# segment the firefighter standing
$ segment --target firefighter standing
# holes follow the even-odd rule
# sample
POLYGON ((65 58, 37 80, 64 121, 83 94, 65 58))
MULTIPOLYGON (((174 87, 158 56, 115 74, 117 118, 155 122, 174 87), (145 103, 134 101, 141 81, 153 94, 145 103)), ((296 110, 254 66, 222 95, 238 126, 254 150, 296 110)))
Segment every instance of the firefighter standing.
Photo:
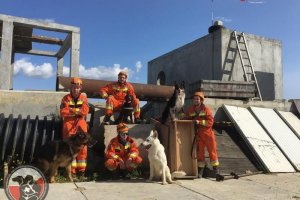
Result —
POLYGON ((112 116, 113 112, 113 111, 117 111, 121 110, 123 104, 125 99, 125 96, 128 94, 132 95, 133 98, 132 105, 134 112, 135 121, 139 122, 140 120, 140 113, 139 100, 136 96, 133 87, 130 83, 126 82, 127 78, 127 72, 125 71, 121 71, 118 75, 118 81, 116 82, 111 83, 100 89, 100 96, 105 99, 106 99, 106 111, 105 116, 103 122, 105 124, 109 124, 110 122, 110 117, 112 116))
POLYGON ((204 105, 204 92, 195 92, 193 96, 193 104, 188 110, 186 114, 186 118, 191 120, 195 120, 198 128, 198 158, 199 178, 202 177, 205 166, 205 147, 207 148, 209 155, 211 164, 216 174, 220 173, 218 169, 219 164, 217 152, 215 135, 212 129, 213 123, 214 123, 214 119, 211 111, 208 107, 204 105))
POLYGON ((129 129, 125 123, 121 123, 117 125, 117 131, 118 135, 110 141, 106 153, 106 157, 107 159, 105 163, 106 168, 111 171, 116 171, 114 170, 120 169, 123 174, 131 171, 137 167, 142 161, 142 159, 139 155, 139 151, 134 141, 128 134, 129 129))
MULTIPOLYGON (((87 128, 86 117, 89 111, 88 101, 85 93, 81 93, 82 87, 82 80, 79 78, 72 78, 71 83, 71 89, 70 93, 63 97, 60 108, 60 114, 63 119, 63 137, 64 139, 76 133, 78 129, 80 129, 87 134, 87 128)), ((73 160, 71 169, 73 176, 78 172, 80 176, 83 176, 86 169, 87 149, 86 145, 78 154, 75 160, 73 160)))

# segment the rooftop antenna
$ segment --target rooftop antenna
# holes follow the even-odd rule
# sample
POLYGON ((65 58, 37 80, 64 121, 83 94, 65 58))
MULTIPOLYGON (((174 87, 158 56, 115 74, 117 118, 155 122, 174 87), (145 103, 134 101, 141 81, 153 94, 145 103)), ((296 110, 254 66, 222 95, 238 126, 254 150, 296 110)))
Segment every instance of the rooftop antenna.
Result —
POLYGON ((211 0, 211 14, 212 26, 214 23, 214 19, 213 10, 213 6, 214 0, 211 0))

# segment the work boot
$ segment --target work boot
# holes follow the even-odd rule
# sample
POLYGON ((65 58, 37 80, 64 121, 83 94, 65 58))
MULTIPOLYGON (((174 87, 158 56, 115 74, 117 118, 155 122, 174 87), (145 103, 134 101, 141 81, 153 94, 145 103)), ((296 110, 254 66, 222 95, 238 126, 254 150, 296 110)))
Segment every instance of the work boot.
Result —
POLYGON ((85 172, 78 172, 78 180, 81 182, 87 181, 89 179, 85 176, 85 172))
POLYGON ((202 178, 204 173, 204 167, 198 167, 198 178, 202 178))
POLYGON ((71 176, 74 182, 78 181, 76 173, 71 173, 71 176))
POLYGON ((103 122, 105 125, 109 125, 110 123, 110 116, 106 115, 105 116, 103 120, 103 122))
POLYGON ((213 170, 215 174, 215 175, 220 174, 218 166, 213 166, 213 170))
POLYGON ((141 124, 142 122, 143 121, 139 118, 135 118, 135 123, 137 124, 141 124))
POLYGON ((123 180, 127 180, 131 179, 131 177, 130 173, 126 170, 120 170, 120 175, 123 180))

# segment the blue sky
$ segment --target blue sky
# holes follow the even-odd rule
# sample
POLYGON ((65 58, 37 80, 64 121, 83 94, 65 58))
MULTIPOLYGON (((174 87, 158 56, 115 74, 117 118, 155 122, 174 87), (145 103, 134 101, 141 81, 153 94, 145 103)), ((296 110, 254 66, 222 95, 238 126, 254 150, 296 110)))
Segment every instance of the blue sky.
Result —
MULTIPOLYGON (((130 81, 140 83, 147 83, 147 62, 161 55, 208 34, 208 28, 211 24, 211 10, 212 0, 206 0, 88 0, 84 1, 62 0, 1 0, 0 5, 0 14, 43 20, 80 27, 81 35, 80 56, 81 72, 91 78, 112 80, 116 79, 116 73, 121 69, 128 69, 130 74, 130 81)), ((297 38, 300 32, 300 0, 255 0, 243 2, 239 0, 214 0, 213 7, 214 18, 223 21, 227 28, 275 39, 282 40, 282 53, 284 80, 284 98, 288 99, 295 98, 300 98, 299 86, 300 74, 300 63, 299 56, 300 40, 297 38)), ((16 63, 14 82, 14 89, 39 89, 43 90, 47 89, 54 90, 55 84, 56 59, 52 58, 17 54, 15 59, 16 63)), ((65 56, 65 66, 69 65, 68 56, 65 56)), ((54 37, 65 37, 59 34, 54 37)))

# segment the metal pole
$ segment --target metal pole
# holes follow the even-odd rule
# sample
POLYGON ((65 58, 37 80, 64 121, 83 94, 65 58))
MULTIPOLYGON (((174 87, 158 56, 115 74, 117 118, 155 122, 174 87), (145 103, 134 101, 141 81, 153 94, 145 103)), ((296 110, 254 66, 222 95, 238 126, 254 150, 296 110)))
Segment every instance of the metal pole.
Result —
POLYGON ((211 0, 211 14, 212 24, 213 26, 214 20, 213 7, 214 0, 211 0))

